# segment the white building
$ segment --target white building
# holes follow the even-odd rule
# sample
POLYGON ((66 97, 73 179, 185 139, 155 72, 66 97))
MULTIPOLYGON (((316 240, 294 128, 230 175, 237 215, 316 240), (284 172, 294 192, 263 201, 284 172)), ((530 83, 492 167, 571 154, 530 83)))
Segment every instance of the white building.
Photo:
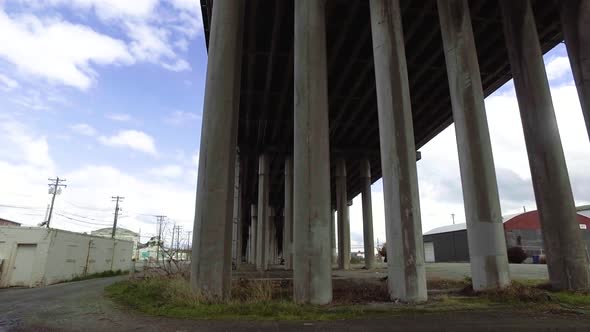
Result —
MULTIPOLYGON (((123 228, 116 228, 115 239, 131 241, 133 242, 133 259, 138 259, 138 244, 140 240, 139 234, 130 230, 123 228)), ((104 228, 93 231, 91 233, 92 236, 98 236, 108 238, 112 238, 112 227, 104 228)))
POLYGON ((98 237, 60 230, 34 227, 22 227, 0 226, 0 287, 22 286, 29 287, 35 287, 48 285, 70 280, 74 278, 101 272, 118 270, 127 271, 131 269, 133 243, 129 241, 98 237))

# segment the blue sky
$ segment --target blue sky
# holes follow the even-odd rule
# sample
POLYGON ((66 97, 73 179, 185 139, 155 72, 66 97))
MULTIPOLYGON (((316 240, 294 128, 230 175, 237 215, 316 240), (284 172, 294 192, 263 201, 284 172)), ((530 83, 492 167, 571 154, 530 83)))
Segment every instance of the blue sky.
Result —
MULTIPOLYGON (((68 186, 57 199, 53 227, 77 231, 88 231, 110 225, 114 206, 109 197, 117 195, 125 196, 121 225, 148 236, 156 233, 154 214, 168 215, 170 224, 176 223, 188 230, 192 229, 206 61, 206 53, 198 0, 0 0, 0 183, 0 216, 32 225, 42 222, 50 197, 47 193, 47 177, 66 177, 68 186)), ((512 83, 508 83, 487 99, 486 104, 503 213, 508 214, 535 207, 519 114, 512 83)), ((464 221, 462 198, 454 130, 451 126, 421 149, 423 158, 418 164, 423 231, 451 223, 451 213, 459 223, 464 221)), ((545 56, 546 64, 568 167, 577 204, 590 202, 589 178, 586 171, 590 166, 590 148, 564 46, 560 45, 545 56)), ((383 195, 379 181, 373 188, 373 209, 376 239, 384 240, 383 195)), ((351 212, 351 233, 355 249, 362 244, 361 202, 355 197, 351 212)))

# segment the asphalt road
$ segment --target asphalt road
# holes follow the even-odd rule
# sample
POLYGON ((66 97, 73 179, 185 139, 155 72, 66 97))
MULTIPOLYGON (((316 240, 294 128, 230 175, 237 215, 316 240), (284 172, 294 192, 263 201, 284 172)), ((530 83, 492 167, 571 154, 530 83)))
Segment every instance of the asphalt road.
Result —
POLYGON ((508 312, 458 312, 443 314, 413 314, 366 320, 319 322, 228 321, 203 321, 185 320, 146 316, 119 308, 109 300, 103 297, 103 287, 126 277, 114 277, 61 284, 35 289, 10 289, 0 290, 0 331, 150 331, 324 331, 503 331, 590 331, 590 317, 582 315, 558 315, 546 313, 524 317, 508 312))

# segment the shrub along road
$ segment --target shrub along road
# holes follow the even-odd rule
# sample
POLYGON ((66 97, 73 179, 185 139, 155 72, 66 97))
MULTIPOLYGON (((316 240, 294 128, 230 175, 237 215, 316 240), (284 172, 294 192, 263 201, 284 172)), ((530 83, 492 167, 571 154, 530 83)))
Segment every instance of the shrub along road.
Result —
POLYGON ((106 286, 125 279, 125 275, 111 278, 97 279, 62 284, 36 289, 12 289, 0 290, 0 331, 51 331, 55 330, 78 331, 129 331, 133 330, 152 331, 299 331, 425 331, 471 331, 483 329, 487 331, 518 331, 538 329, 556 331, 583 330, 590 327, 590 317, 582 314, 569 314, 545 312, 523 314, 504 310, 494 311, 438 313, 425 314, 408 312, 407 314, 379 318, 314 322, 293 321, 289 322, 261 321, 239 321, 235 320, 217 321, 177 319, 147 316, 119 307, 103 295, 106 286))

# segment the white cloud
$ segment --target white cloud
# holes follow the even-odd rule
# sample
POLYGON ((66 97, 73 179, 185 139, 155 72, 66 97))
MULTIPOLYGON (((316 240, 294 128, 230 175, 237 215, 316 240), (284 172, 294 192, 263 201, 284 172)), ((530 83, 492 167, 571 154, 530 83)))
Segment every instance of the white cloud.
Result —
POLYGON ((5 91, 10 91, 14 89, 19 87, 20 85, 17 81, 1 73, 0 74, 0 89, 4 90, 5 91))
POLYGON ((571 75, 571 67, 568 56, 559 56, 550 60, 546 65, 546 72, 549 80, 556 80, 562 78, 567 74, 571 75))
POLYGON ((183 175, 183 170, 181 166, 177 165, 166 165, 164 166, 150 169, 148 172, 150 174, 157 177, 173 178, 177 178, 183 175))
POLYGON ((185 10, 191 13, 196 14, 200 14, 200 4, 199 0, 171 0, 172 5, 176 8, 178 9, 185 10))
MULTIPOLYGON (((156 231, 155 218, 150 215, 160 214, 167 215, 170 221, 183 226, 185 230, 192 230, 192 219, 194 215, 194 189, 196 185, 196 179, 174 179, 163 177, 157 178, 143 176, 150 169, 135 175, 105 164, 99 165, 70 164, 71 171, 58 173, 50 154, 49 143, 45 137, 35 134, 35 128, 0 113, 0 129, 3 134, 0 146, 0 174, 2 174, 3 188, 0 192, 0 200, 3 204, 23 208, 0 207, 2 217, 24 223, 26 225, 36 225, 43 221, 50 197, 47 193, 47 178, 59 175, 67 180, 68 186, 56 200, 51 226, 71 231, 88 232, 111 224, 114 205, 111 201, 111 195, 122 195, 126 199, 121 203, 122 213, 119 220, 119 226, 136 231, 140 228, 143 236, 153 235, 156 231), (77 220, 70 220, 60 214, 69 215, 77 220)), ((174 165, 168 165, 163 167, 167 175, 171 176, 178 171, 174 165)))
POLYGON ((178 110, 174 111, 165 118, 164 121, 171 125, 178 126, 189 125, 195 122, 200 119, 199 115, 195 113, 178 110))
POLYGON ((174 72, 178 72, 191 70, 191 67, 189 63, 183 59, 178 59, 173 63, 162 63, 162 66, 166 69, 174 72))
POLYGON ((51 81, 78 88, 83 90, 89 88, 97 74, 93 67, 94 65, 115 64, 131 64, 134 60, 123 41, 98 33, 87 26, 69 23, 56 17, 41 19, 32 15, 19 15, 11 17, 0 8, 0 56, 27 73, 37 75, 51 81))
POLYGON ((175 56, 174 52, 168 42, 169 35, 169 31, 165 29, 156 27, 143 23, 127 22, 126 27, 128 31, 128 34, 132 41, 130 45, 130 49, 134 56, 139 60, 157 63, 163 58, 175 56))
POLYGON ((145 19, 150 17, 154 12, 158 4, 158 0, 135 0, 131 1, 111 0, 49 0, 54 4, 63 4, 87 10, 92 9, 96 12, 97 16, 104 20, 108 20, 128 18, 140 18, 145 19))
POLYGON ((32 129, 20 122, 9 117, 4 116, 0 116, 0 130, 2 133, 3 144, 0 144, 0 160, 5 161, 10 161, 16 164, 25 164, 35 168, 54 169, 54 163, 49 154, 49 145, 46 137, 32 134, 32 129))
MULTIPOLYGON (((156 64, 167 70, 177 72, 191 70, 189 62, 183 58, 189 47, 189 42, 203 31, 199 2, 184 0, 138 0, 130 1, 108 0, 6 0, 0 3, 0 58, 16 66, 17 69, 26 74, 33 74, 50 82, 86 90, 97 80, 99 65, 131 65, 138 62, 144 62, 156 64), (77 12, 81 22, 89 18, 87 14, 92 13, 109 29, 95 30, 84 23, 74 23, 64 18, 59 11, 64 6, 77 12), (15 6, 4 6, 5 2, 15 6)), ((0 77, 0 90, 14 89, 16 80, 8 80, 4 75, 0 77)))
POLYGON ((89 125, 84 123, 78 123, 80 124, 75 124, 69 127, 74 131, 74 132, 81 135, 88 136, 92 137, 97 135, 97 133, 96 129, 89 125))
POLYGON ((156 156, 157 152, 153 137, 143 132, 135 130, 122 130, 115 135, 110 137, 102 136, 99 137, 99 141, 103 144, 108 146, 128 148, 148 154, 156 156))
POLYGON ((107 118, 113 121, 122 122, 127 122, 132 120, 133 119, 131 115, 123 113, 110 113, 112 114, 107 114, 106 117, 107 118))

